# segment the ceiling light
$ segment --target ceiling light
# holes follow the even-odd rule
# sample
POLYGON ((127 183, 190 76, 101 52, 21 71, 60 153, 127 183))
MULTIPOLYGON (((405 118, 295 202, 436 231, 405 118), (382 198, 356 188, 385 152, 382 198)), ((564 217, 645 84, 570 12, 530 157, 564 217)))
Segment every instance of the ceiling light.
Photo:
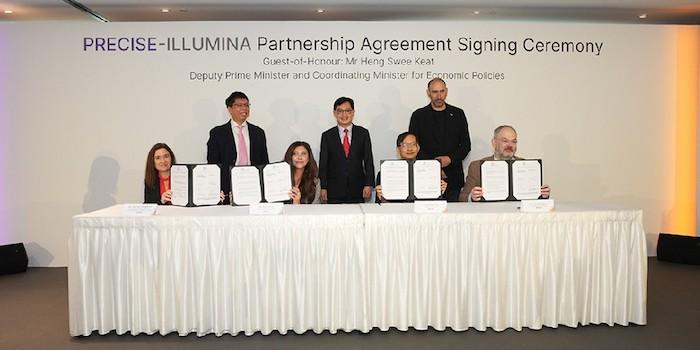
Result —
POLYGON ((478 11, 474 11, 473 14, 475 15, 479 15, 480 13, 480 11, 476 10, 478 11))
POLYGON ((325 11, 325 9, 317 9, 316 12, 320 14, 320 13, 324 13, 325 11))
POLYGON ((167 8, 164 8, 160 10, 162 11, 160 12, 164 13, 168 13, 171 11, 167 8))
POLYGON ((645 19, 647 18, 647 14, 645 13, 638 16, 640 19, 645 19))
POLYGON ((7 14, 13 14, 13 11, 8 9, 9 10, 4 10, 4 13, 7 14))

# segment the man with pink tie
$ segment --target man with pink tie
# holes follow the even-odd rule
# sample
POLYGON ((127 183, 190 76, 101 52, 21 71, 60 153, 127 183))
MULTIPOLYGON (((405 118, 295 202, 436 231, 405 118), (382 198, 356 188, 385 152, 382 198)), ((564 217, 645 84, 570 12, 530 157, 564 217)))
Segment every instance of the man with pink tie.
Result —
MULTIPOLYGON (((230 172, 229 167, 235 165, 263 165, 269 163, 265 132, 259 127, 247 122, 250 112, 250 103, 248 98, 243 92, 235 91, 225 101, 231 120, 225 124, 217 126, 210 130, 207 146, 207 162, 211 164, 219 164, 221 168, 221 180, 222 190, 227 194, 231 191, 230 172)), ((229 202, 228 196, 225 203, 229 202)))

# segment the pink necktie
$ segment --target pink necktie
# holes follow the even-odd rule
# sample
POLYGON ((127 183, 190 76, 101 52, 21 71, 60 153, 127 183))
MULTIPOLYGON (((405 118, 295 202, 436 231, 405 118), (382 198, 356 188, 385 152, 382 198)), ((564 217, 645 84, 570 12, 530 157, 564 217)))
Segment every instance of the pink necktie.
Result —
POLYGON ((238 142, 237 149, 239 162, 235 165, 250 165, 248 156, 248 152, 245 138, 243 132, 243 126, 238 126, 238 142))

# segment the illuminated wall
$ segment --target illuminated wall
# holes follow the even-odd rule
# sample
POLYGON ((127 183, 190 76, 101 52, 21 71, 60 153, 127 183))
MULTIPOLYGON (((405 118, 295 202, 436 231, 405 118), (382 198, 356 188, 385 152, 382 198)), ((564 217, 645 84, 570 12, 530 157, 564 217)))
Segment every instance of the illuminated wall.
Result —
POLYGON ((700 54, 700 32, 697 26, 680 26, 677 30, 676 112, 675 119, 676 123, 675 154, 674 202, 667 221, 663 228, 667 232, 689 235, 696 235, 698 189, 698 117, 698 98, 700 54))
POLYGON ((11 243, 10 231, 8 213, 9 200, 6 191, 9 181, 7 158, 7 154, 9 146, 9 138, 11 134, 10 122, 10 118, 7 106, 8 104, 7 98, 9 91, 7 80, 10 65, 8 51, 9 50, 6 35, 4 28, 0 27, 0 245, 11 243))

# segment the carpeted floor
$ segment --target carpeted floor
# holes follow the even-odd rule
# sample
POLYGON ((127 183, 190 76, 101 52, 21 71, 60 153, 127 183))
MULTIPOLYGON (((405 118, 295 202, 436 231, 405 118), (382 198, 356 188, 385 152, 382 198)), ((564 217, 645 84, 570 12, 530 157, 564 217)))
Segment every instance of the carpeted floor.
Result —
POLYGON ((589 326, 574 328, 562 327, 551 329, 495 332, 491 331, 481 332, 474 330, 465 332, 443 331, 396 331, 382 332, 378 330, 365 334, 359 332, 331 334, 326 332, 320 335, 310 332, 300 335, 291 333, 283 336, 276 333, 266 336, 258 334, 248 337, 243 335, 218 337, 211 335, 199 338, 194 335, 180 337, 175 334, 164 336, 138 336, 109 334, 105 336, 94 335, 87 337, 72 338, 68 332, 67 273, 66 268, 33 268, 23 274, 0 276, 0 350, 21 349, 125 349, 129 350, 152 349, 336 349, 352 349, 558 349, 700 349, 700 267, 659 262, 650 257, 648 279, 648 326, 589 326))

